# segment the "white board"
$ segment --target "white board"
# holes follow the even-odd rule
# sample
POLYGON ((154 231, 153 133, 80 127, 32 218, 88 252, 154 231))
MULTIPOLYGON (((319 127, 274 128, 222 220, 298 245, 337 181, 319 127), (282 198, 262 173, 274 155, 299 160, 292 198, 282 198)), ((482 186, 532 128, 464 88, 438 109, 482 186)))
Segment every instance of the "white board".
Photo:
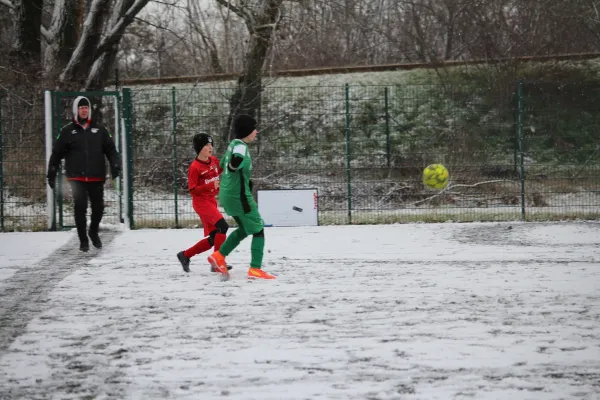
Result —
POLYGON ((316 189, 291 189, 289 190, 257 190, 257 196, 258 208, 266 226, 318 226, 318 197, 316 189))

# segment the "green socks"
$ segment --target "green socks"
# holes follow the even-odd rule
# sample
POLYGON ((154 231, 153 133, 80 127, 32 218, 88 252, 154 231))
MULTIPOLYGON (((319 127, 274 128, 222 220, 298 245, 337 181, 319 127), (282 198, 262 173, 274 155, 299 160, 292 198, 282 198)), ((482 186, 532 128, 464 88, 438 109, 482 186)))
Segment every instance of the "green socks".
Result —
MULTIPOLYGON (((261 269, 264 254, 265 240, 265 236, 253 236, 251 244, 251 258, 250 267, 261 269)), ((238 246, 243 239, 247 237, 243 229, 238 228, 229 235, 221 246, 219 250, 222 255, 226 257, 238 246)))
POLYGON ((263 236, 253 236, 251 244, 251 260, 250 265, 252 268, 256 268, 260 269, 262 265, 263 255, 264 255, 265 237, 263 236))

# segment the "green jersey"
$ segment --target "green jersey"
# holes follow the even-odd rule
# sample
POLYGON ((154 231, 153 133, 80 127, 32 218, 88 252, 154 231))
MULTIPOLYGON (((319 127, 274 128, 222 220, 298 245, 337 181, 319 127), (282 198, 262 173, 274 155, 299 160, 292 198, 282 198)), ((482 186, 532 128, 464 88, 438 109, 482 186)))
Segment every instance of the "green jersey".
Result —
POLYGON ((249 184, 252 167, 252 162, 247 144, 241 140, 235 139, 229 144, 225 153, 220 162, 220 165, 223 171, 220 178, 219 202, 224 208, 226 213, 231 216, 240 216, 258 208, 256 203, 252 195, 249 184), (243 160, 236 171, 229 171, 228 166, 234 154, 243 157, 243 160))

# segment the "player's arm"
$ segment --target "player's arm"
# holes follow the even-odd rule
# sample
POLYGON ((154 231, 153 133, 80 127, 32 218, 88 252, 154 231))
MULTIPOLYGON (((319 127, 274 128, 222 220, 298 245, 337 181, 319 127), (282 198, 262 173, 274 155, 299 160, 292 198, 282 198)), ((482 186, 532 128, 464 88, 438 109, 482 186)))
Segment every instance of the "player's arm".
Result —
POLYGON ((244 159, 244 157, 238 154, 233 154, 230 161, 227 166, 228 170, 232 172, 234 172, 238 170, 244 159))
POLYGON ((105 127, 102 128, 103 140, 103 151, 107 158, 108 158, 111 171, 111 174, 113 179, 117 178, 120 174, 121 170, 121 161, 117 151, 116 146, 112 137, 108 131, 105 127))
POLYGON ((53 183, 56 177, 61 160, 65 157, 68 147, 69 143, 67 137, 68 130, 67 125, 61 129, 61 131, 57 137, 55 142, 53 148, 49 161, 47 173, 47 178, 49 183, 52 182, 51 187, 53 186, 53 183))
POLYGON ((227 166, 227 169, 232 172, 237 171, 244 160, 246 148, 244 145, 236 145, 232 151, 232 154, 229 162, 227 166))

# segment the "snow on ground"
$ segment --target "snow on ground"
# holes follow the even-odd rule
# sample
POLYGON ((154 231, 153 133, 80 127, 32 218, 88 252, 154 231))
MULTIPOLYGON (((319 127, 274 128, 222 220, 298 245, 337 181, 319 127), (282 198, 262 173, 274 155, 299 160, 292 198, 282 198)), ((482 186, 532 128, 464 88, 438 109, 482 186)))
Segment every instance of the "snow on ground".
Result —
POLYGON ((72 236, 72 232, 15 232, 13 233, 0 233, 0 288, 2 284, 2 281, 9 278, 18 270, 22 268, 36 268, 35 263, 42 259, 50 253, 64 245, 72 236))
MULTIPOLYGON (((250 238, 231 257, 233 280, 221 283, 209 270, 204 256, 193 258, 190 275, 182 272, 174 254, 199 238, 201 230, 141 230, 126 232, 102 232, 106 245, 103 250, 79 255, 74 239, 42 261, 46 280, 41 294, 22 296, 14 289, 10 295, 26 305, 11 315, 5 305, 7 293, 0 284, 0 334, 5 324, 15 336, 0 348, 0 399, 439 399, 598 399, 600 392, 600 223, 573 223, 518 223, 424 224, 365 226, 336 226, 266 229, 265 269, 279 276, 275 282, 247 282, 244 278, 249 257, 250 238)), ((20 258, 14 262, 1 261, 0 269, 17 269, 14 275, 0 274, 7 288, 23 284, 25 293, 37 293, 36 264, 20 258), (29 277, 16 280, 20 273, 29 277)), ((30 246, 37 234, 0 234, 0 254, 30 246)), ((49 247, 28 253, 33 261, 54 248, 49 247)))

